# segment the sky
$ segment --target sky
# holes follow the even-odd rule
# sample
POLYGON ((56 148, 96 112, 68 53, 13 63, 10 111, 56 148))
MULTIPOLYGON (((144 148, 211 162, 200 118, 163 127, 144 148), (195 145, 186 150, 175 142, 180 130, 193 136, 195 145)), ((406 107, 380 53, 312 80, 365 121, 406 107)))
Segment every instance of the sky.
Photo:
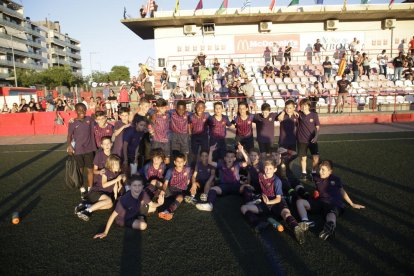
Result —
MULTIPOLYGON (((65 33, 81 42, 81 52, 83 71, 83 75, 88 75, 91 70, 109 72, 114 65, 128 66, 132 75, 137 75, 138 63, 145 63, 148 57, 155 58, 154 45, 153 40, 142 40, 120 22, 123 17, 124 6, 132 18, 138 17, 139 9, 148 0, 13 0, 24 6, 24 15, 31 18, 31 21, 38 21, 47 19, 51 21, 59 21, 61 26, 61 32, 65 33)), ((156 0, 160 11, 172 11, 175 6, 175 0, 156 0)), ((199 0, 180 0, 180 10, 194 10, 199 0)), ((223 0, 203 0, 204 9, 214 9, 220 6, 223 0)), ((251 0, 251 7, 261 7, 268 6, 272 0, 251 0)), ((241 7, 244 0, 228 0, 229 8, 236 8, 241 7)), ((291 0, 276 0, 276 7, 287 6, 291 0)), ((300 5, 314 5, 317 0, 300 0, 300 5)), ((325 4, 342 4, 344 0, 324 0, 325 4)), ((370 0, 371 4, 389 3, 389 0, 370 0)), ((348 4, 359 4, 361 0, 348 0, 348 4)), ((399 3, 403 0, 396 0, 395 3, 399 3)))

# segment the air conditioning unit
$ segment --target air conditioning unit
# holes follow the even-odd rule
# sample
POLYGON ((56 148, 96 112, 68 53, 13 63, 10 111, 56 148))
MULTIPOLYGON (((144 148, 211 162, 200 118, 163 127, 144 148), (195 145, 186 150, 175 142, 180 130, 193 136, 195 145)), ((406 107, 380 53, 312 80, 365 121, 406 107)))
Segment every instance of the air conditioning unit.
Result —
POLYGON ((203 35, 205 35, 214 34, 215 32, 215 24, 213 23, 204 23, 202 26, 203 35))
POLYGON ((338 29, 339 24, 339 20, 327 20, 325 24, 325 29, 328 30, 334 30, 338 29))
POLYGON ((259 31, 262 32, 270 32, 272 27, 272 22, 260 22, 259 25, 259 31))
POLYGON ((391 29, 396 27, 396 19, 386 19, 382 21, 383 25, 383 29, 391 29))
POLYGON ((187 35, 194 35, 196 32, 196 25, 192 24, 193 25, 184 25, 183 30, 184 34, 187 35))

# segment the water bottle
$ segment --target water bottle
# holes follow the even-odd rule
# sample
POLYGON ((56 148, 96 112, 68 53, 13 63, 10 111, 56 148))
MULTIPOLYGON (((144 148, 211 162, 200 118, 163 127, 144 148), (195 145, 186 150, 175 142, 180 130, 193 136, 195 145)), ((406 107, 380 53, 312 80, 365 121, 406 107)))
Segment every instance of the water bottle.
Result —
POLYGON ((15 224, 16 225, 20 223, 20 219, 19 214, 18 212, 13 212, 12 217, 12 224, 15 224))
POLYGON ((270 224, 276 229, 280 232, 283 232, 284 230, 284 229, 283 225, 279 223, 279 222, 274 219, 270 217, 267 219, 270 224))

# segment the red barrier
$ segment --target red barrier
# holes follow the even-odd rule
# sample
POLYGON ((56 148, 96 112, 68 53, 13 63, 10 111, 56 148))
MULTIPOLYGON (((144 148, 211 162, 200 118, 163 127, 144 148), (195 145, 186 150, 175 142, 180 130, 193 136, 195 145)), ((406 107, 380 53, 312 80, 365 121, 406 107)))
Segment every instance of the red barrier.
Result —
POLYGON ((34 135, 35 133, 34 113, 16 113, 14 114, 1 114, 0 125, 0 136, 11 136, 30 135, 34 135))

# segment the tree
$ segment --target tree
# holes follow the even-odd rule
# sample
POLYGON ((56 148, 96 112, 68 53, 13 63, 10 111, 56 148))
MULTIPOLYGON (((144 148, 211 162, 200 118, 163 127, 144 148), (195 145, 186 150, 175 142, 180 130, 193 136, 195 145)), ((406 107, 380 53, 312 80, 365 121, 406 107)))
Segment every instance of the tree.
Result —
POLYGON ((109 73, 105 72, 97 71, 93 71, 92 74, 86 79, 92 79, 93 82, 104 83, 110 82, 109 81, 109 73))
POLYGON ((112 81, 127 81, 130 79, 130 75, 129 68, 125 66, 114 66, 111 68, 111 72, 109 74, 109 80, 112 81))
POLYGON ((49 88, 53 88, 59 86, 64 86, 71 87, 75 85, 80 85, 84 83, 83 77, 79 74, 73 73, 70 67, 54 67, 38 72, 32 70, 18 69, 17 72, 18 81, 18 85, 23 87, 32 86, 38 84, 44 85, 49 88))

